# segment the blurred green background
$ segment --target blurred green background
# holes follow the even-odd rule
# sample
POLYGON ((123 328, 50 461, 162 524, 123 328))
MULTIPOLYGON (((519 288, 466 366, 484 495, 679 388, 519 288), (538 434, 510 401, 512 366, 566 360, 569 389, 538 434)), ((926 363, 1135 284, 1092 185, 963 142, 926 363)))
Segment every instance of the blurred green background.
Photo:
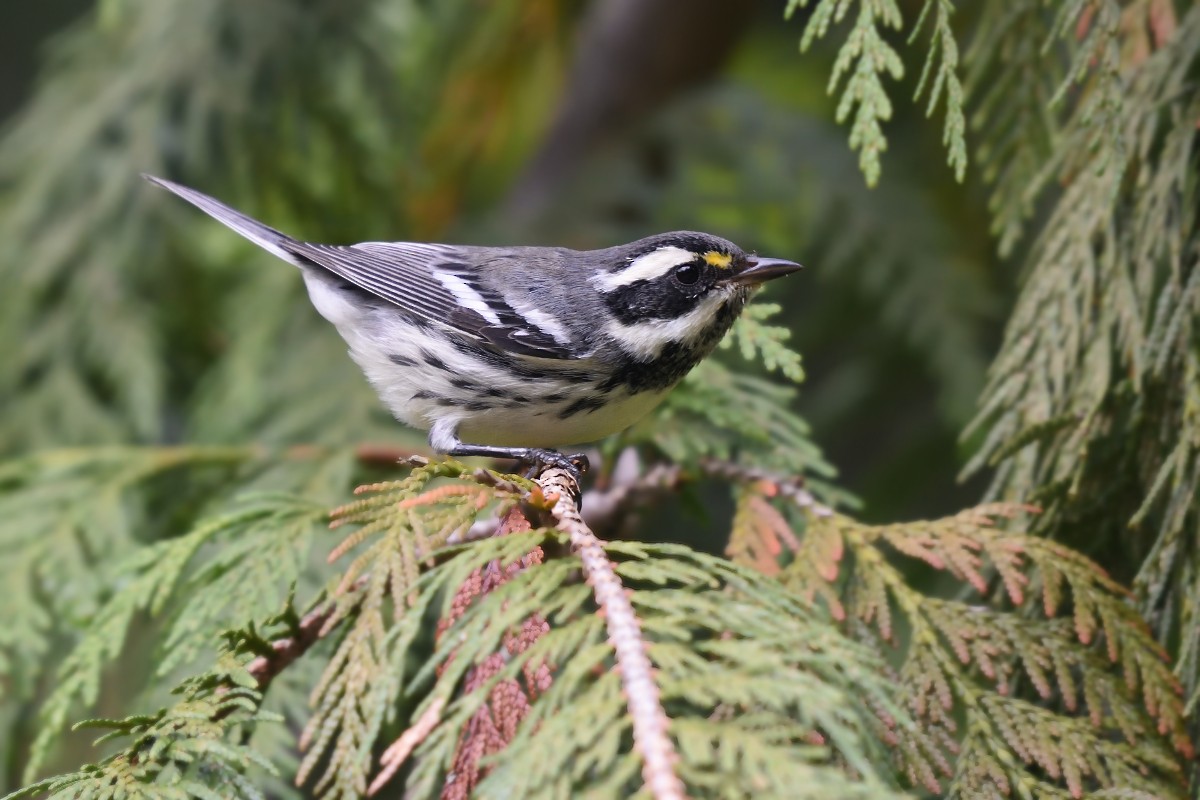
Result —
MULTIPOLYGON (((888 520, 951 511, 980 498, 984 484, 959 485, 955 477, 965 458, 958 435, 971 416, 1015 288, 1011 267, 996 259, 983 190, 972 173, 957 183, 940 144, 941 113, 928 120, 921 105, 897 102, 879 188, 868 190, 826 92, 833 47, 797 52, 804 15, 785 21, 783 2, 627 0, 422 3, 309 0, 204 3, 50 0, 36 4, 6 4, 0 29, 0 105, 6 128, 0 155, 5 233, 0 448, 9 454, 46 446, 133 441, 420 441, 386 420, 333 333, 309 306, 294 272, 137 179, 143 170, 185 181, 302 238, 337 241, 400 239, 604 246, 672 228, 708 230, 763 253, 797 259, 810 269, 767 293, 781 303, 809 375, 796 405, 868 520, 888 520)), ((897 42, 911 67, 893 97, 912 96, 924 45, 897 42)), ((919 13, 922 2, 902 2, 906 15, 919 13)), ((973 23, 968 3, 955 24, 973 23)))
MULTIPOLYGON (((20 700, 0 708, 9 743, 55 735, 75 713, 61 703, 35 725, 32 711, 59 679, 45 665, 63 660, 124 576, 115 566, 230 505, 244 489, 288 492, 311 503, 321 516, 379 461, 356 459, 355 445, 423 447, 423 436, 390 420, 330 327, 310 306, 296 272, 137 176, 146 171, 196 187, 298 237, 317 241, 410 240, 601 247, 670 229, 704 229, 764 254, 800 260, 809 269, 763 292, 782 312, 808 376, 793 403, 866 521, 894 521, 954 512, 987 496, 1040 505, 1030 530, 1081 550, 1134 591, 1134 603, 1173 660, 1192 711, 1200 706, 1200 379, 1196 118, 1200 118, 1200 5, 1179 0, 931 2, 883 2, 786 4, 783 0, 44 0, 0 9, 0 553, 0 645, 0 671, 20 700), (883 75, 849 112, 890 100, 881 178, 870 188, 838 114, 847 80, 828 93, 839 51, 868 83, 883 75), (812 5, 849 13, 801 53, 812 5), (948 95, 928 114, 929 90, 913 103, 925 64, 948 95), (962 120, 971 161, 959 182, 953 168, 955 124, 962 120), (855 32, 881 37, 856 55, 855 32), (957 480, 970 455, 979 462, 968 483, 957 480), (886 75, 893 48, 905 75, 886 75), (979 412, 975 439, 960 438, 979 412)), ((152 665, 143 657, 85 703, 97 716, 126 713, 152 665)), ((299 595, 312 595, 329 575, 323 554, 265 534, 273 550, 245 561, 267 572, 285 558, 314 561, 299 595)), ((649 520, 642 535, 674 540, 702 526, 671 512, 649 520)), ((822 475, 799 424, 789 427, 806 475, 822 475)), ((26 746, 9 744, 0 779, 15 786, 26 746)), ((276 608, 285 589, 266 576, 255 609, 276 608)), ((91 752, 77 733, 57 760, 76 765, 91 752)), ((128 652, 150 651, 135 629, 128 652)))

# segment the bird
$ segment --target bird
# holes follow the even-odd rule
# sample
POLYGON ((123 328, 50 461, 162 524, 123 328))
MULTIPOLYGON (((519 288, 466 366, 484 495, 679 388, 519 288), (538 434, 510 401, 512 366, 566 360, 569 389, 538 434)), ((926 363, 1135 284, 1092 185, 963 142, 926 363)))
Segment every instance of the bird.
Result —
POLYGON ((664 232, 621 245, 587 251, 537 246, 492 247, 398 241, 333 245, 300 241, 260 222, 199 191, 154 175, 142 177, 178 196, 268 252, 299 268, 315 310, 334 326, 382 402, 398 421, 427 433, 431 449, 449 456, 512 459, 529 466, 531 475, 551 465, 568 470, 577 479, 589 466, 583 453, 564 455, 559 447, 589 443, 625 429, 654 409, 674 386, 715 348, 743 310, 755 286, 803 268, 794 261, 748 254, 726 238, 695 231, 664 232))

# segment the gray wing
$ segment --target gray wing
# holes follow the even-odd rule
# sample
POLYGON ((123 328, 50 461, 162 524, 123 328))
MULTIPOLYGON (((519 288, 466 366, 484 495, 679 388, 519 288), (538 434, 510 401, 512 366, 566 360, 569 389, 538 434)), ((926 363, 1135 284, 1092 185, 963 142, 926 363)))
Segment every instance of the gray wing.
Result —
POLYGON ((147 180, 178 195, 243 236, 291 264, 320 267, 364 291, 385 300, 418 319, 449 326, 504 351, 533 357, 567 359, 579 356, 572 342, 561 340, 523 316, 481 280, 480 267, 464 248, 435 244, 399 243, 363 243, 346 247, 301 242, 263 224, 201 192, 161 178, 145 175, 147 180))
POLYGON ((480 268, 463 248, 438 244, 369 242, 347 246, 312 244, 292 240, 282 246, 297 257, 319 266, 371 294, 385 300, 412 315, 431 322, 443 323, 507 352, 543 358, 567 359, 579 356, 571 342, 558 339, 526 318, 481 279, 480 268))

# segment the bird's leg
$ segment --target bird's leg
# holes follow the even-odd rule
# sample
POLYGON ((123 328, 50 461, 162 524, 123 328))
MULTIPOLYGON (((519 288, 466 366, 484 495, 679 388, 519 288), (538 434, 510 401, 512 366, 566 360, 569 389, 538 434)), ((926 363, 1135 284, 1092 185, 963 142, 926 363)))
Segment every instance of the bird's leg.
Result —
POLYGON ((456 433, 446 425, 435 425, 429 435, 430 446, 436 450, 454 457, 484 457, 500 459, 512 459, 529 467, 526 477, 535 477, 548 467, 556 467, 570 472, 577 485, 581 483, 581 477, 589 468, 589 461, 586 455, 582 453, 567 455, 551 449, 467 444, 458 439, 456 433))
POLYGON ((551 449, 537 448, 505 447, 459 443, 456 447, 445 450, 446 455, 457 457, 474 456, 516 460, 519 464, 529 466, 526 477, 535 477, 548 467, 556 467, 569 471, 578 483, 582 475, 589 467, 589 461, 585 453, 567 455, 551 449))

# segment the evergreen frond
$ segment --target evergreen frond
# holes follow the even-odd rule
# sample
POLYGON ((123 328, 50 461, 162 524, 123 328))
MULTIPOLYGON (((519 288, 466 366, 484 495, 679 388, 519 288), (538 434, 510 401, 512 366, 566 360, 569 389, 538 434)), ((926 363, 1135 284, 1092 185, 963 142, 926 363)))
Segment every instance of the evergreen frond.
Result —
MULTIPOLYGON (((153 442, 162 437, 169 412, 174 410, 164 356, 193 358, 206 351, 203 319, 159 319, 154 310, 192 289, 202 298, 215 289, 212 277, 196 266, 165 269, 162 220, 154 217, 160 201, 137 176, 142 170, 163 174, 186 151, 191 167, 202 170, 215 159, 214 146, 226 135, 246 142, 246 128, 272 122, 251 98, 264 81, 286 73, 303 83, 345 73, 316 68, 322 50, 349 46, 352 54, 380 36, 356 37, 367 21, 384 30, 369 1, 353 3, 361 13, 347 13, 346 3, 320 3, 304 7, 274 1, 251 12, 237 2, 163 2, 136 9, 108 2, 107 23, 91 16, 61 38, 42 89, 0 145, 0 170, 6 189, 0 197, 4 234, 12 256, 0 262, 0 274, 9 288, 0 299, 0 333, 5 341, 19 341, 36 328, 36 343, 13 352, 0 367, 0 400, 6 409, 0 428, 4 451, 51 440, 61 445, 123 441, 153 442), (251 43, 238 58, 227 58, 229 41, 251 43)), ((352 68, 345 58, 330 60, 352 68)))
MULTIPOLYGON (((194 798, 198 800, 262 800, 265 796, 254 777, 274 774, 275 767, 242 740, 244 736, 262 724, 281 722, 280 717, 261 711, 262 696, 259 682, 247 667, 255 645, 244 637, 224 648, 212 669, 186 679, 173 692, 180 697, 175 703, 152 714, 116 719, 86 720, 75 727, 107 730, 96 743, 128 740, 124 747, 112 756, 71 773, 41 780, 5 797, 4 800, 39 797, 51 800, 152 800, 160 798, 194 798)), ((259 646, 267 643, 248 630, 248 639, 256 639, 259 646)))
MULTIPOLYGON (((46 451, 0 464, 0 552, 0 581, 11 589, 0 594, 0 612, 7 622, 0 630, 0 673, 14 682, 6 688, 24 695, 52 640, 64 628, 95 613, 111 583, 97 571, 97 564, 114 567, 131 551, 169 532, 169 520, 183 508, 204 498, 206 479, 219 486, 234 477, 243 465, 263 457, 255 448, 185 446, 161 448, 119 447, 46 451), (163 483, 188 473, 200 479, 190 491, 162 491, 163 483)), ((142 563, 136 554, 130 567, 137 570, 142 563)))
POLYGON ((951 0, 926 0, 910 38, 910 43, 916 39, 926 18, 932 14, 932 36, 914 99, 919 100, 928 85, 927 117, 932 115, 944 94, 946 119, 944 125, 943 144, 947 149, 948 164, 954 171, 956 179, 961 182, 965 176, 967 164, 966 124, 964 106, 964 90, 958 75, 959 63, 958 44, 949 21, 955 9, 951 0), (931 74, 933 78, 932 84, 928 83, 931 74))
POLYGON ((800 355, 787 345, 792 332, 784 326, 766 324, 767 320, 778 315, 783 307, 775 303, 756 303, 748 306, 735 324, 729 336, 722 341, 721 348, 736 346, 742 358, 748 361, 760 361, 766 369, 778 372, 794 383, 802 383, 805 378, 800 355))
MULTIPOLYGON (((717 559, 674 546, 611 543, 606 546, 639 617, 680 754, 679 773, 695 796, 724 797, 752 792, 774 797, 818 797, 829 789, 841 796, 887 796, 886 781, 871 765, 872 702, 891 708, 890 686, 870 657, 771 581, 717 559), (713 749, 724 729, 736 744, 730 751, 713 749), (849 776, 830 760, 835 753, 849 762, 858 778, 849 776), (812 777, 811 792, 792 782, 798 774, 812 777)), ((585 587, 571 588, 572 571, 552 562, 531 565, 471 606, 445 637, 436 658, 450 661, 430 693, 439 697, 461 679, 467 665, 484 663, 503 643, 505 635, 535 613, 549 622, 549 630, 523 652, 511 654, 491 680, 450 703, 440 725, 419 752, 412 785, 428 787, 425 797, 436 791, 461 727, 478 712, 497 683, 519 678, 529 665, 550 664, 551 685, 539 692, 500 758, 486 761, 490 772, 478 786, 478 797, 557 797, 585 776, 596 791, 623 794, 637 787, 637 762, 629 748, 630 722, 601 624, 581 604, 589 595, 585 587)))
POLYGON ((828 598, 831 586, 845 586, 844 594, 830 605, 855 622, 851 627, 864 642, 901 643, 903 656, 897 672, 907 705, 922 730, 919 735, 897 730, 899 766, 915 781, 936 792, 951 763, 955 763, 951 797, 1002 796, 1019 785, 1035 795, 1105 791, 1147 792, 1157 797, 1183 796, 1179 755, 1190 756, 1193 747, 1185 730, 1179 683, 1146 626, 1119 586, 1085 557, 1045 539, 992 527, 991 518, 1019 512, 1014 507, 986 506, 944 520, 869 527, 829 514, 808 512, 804 537, 818 537, 817 549, 833 555, 811 564, 804 549, 780 577, 806 595, 828 598), (1004 598, 993 608, 922 595, 890 561, 889 551, 902 554, 956 577, 983 595, 1004 598), (1019 699, 1025 686, 1031 689, 1036 703, 1019 699), (958 716, 966 715, 966 730, 958 732, 958 716), (1031 621, 1034 612, 1047 621, 1031 621))
MULTIPOLYGON (((904 68, 900 55, 886 40, 884 29, 900 30, 904 23, 900 6, 893 0, 790 0, 784 14, 788 17, 812 4, 813 8, 802 35, 800 49, 804 53, 817 41, 825 37, 832 26, 843 22, 853 6, 858 5, 856 18, 835 59, 827 90, 830 95, 835 94, 843 76, 848 76, 836 109, 836 120, 841 124, 853 115, 850 133, 850 147, 859 152, 859 166, 869 186, 876 186, 882 171, 881 156, 888 146, 882 125, 892 117, 893 106, 883 83, 884 75, 898 81, 904 76, 904 68)), ((944 96, 946 117, 943 138, 949 165, 960 183, 964 178, 967 162, 966 125, 963 88, 959 76, 959 49, 950 21, 955 9, 952 0, 925 0, 910 36, 910 44, 917 39, 927 19, 931 18, 932 34, 914 99, 919 101, 928 89, 927 116, 931 116, 944 96)))
POLYGON ((363 488, 372 496, 334 510, 334 525, 352 523, 362 526, 331 554, 334 559, 366 542, 344 570, 334 594, 339 609, 326 625, 345 624, 340 642, 311 696, 313 711, 300 741, 305 752, 296 780, 303 783, 321 767, 315 790, 327 798, 356 798, 366 791, 372 769, 372 747, 402 690, 406 651, 419 631, 422 616, 435 600, 446 577, 436 571, 421 575, 421 571, 452 538, 463 534, 487 505, 506 496, 494 481, 489 486, 464 478, 465 467, 451 460, 420 465, 403 481, 363 488), (452 482, 430 487, 436 478, 451 478, 452 482))
MULTIPOLYGON (((845 42, 838 51, 828 86, 830 95, 836 92, 843 76, 847 76, 837 107, 836 118, 840 124, 853 115, 850 132, 850 147, 859 152, 859 163, 868 185, 876 185, 882 171, 881 156, 888 146, 881 125, 892 116, 892 105, 883 84, 884 74, 898 81, 903 75, 903 65, 899 55, 885 39, 881 28, 899 29, 902 25, 901 11, 894 0, 858 0, 858 14, 845 42)), ((803 53, 817 40, 825 36, 831 25, 842 22, 853 4, 845 0, 817 0, 801 39, 800 48, 803 53)), ((809 6, 809 0, 790 0, 784 15, 790 17, 795 11, 809 6)))
POLYGON ((68 774, 46 778, 6 796, 5 800, 24 798, 47 798, 51 800, 152 800, 171 798, 262 800, 265 795, 257 778, 275 775, 275 766, 245 742, 245 738, 265 723, 279 723, 283 717, 262 710, 263 690, 272 677, 259 669, 258 651, 271 651, 271 642, 264 637, 291 630, 288 620, 297 619, 289 600, 283 612, 266 621, 261 633, 252 626, 229 632, 212 668, 182 680, 172 693, 180 699, 153 714, 131 716, 114 720, 85 720, 75 728, 107 730, 95 743, 122 741, 126 743, 110 757, 68 774))
MULTIPOLYGON (((1060 39, 1066 52, 1059 89, 1042 129, 1054 131, 1038 178, 1026 191, 1030 203, 1056 180, 1062 187, 1028 254, 1024 284, 991 373, 974 429, 984 433, 967 474, 993 463, 996 468, 991 497, 1032 498, 1046 509, 1036 527, 1072 544, 1112 552, 1116 563, 1136 564, 1149 552, 1139 578, 1139 599, 1163 643, 1178 638, 1191 666, 1200 645, 1194 599, 1200 596, 1180 538, 1196 527, 1200 425, 1195 409, 1197 312, 1200 303, 1200 235, 1196 226, 1197 173, 1200 168, 1193 121, 1200 116, 1200 96, 1193 78, 1200 51, 1200 9, 1191 6, 1176 19, 1172 3, 1073 2, 1060 5, 1043 39, 1043 50, 1055 54, 1060 39)), ((1008 41, 1039 31, 1032 8, 1014 20, 1008 41)), ((1188 694, 1200 697, 1197 669, 1180 667, 1188 694)), ((1037 80, 1039 102, 1048 78, 1037 80)), ((1003 226, 1013 232, 1014 209, 1003 226)))
POLYGON ((158 674, 194 659, 203 645, 212 643, 220 632, 246 623, 256 608, 276 606, 300 575, 300 560, 306 552, 305 541, 325 514, 324 508, 287 496, 244 501, 238 509, 202 522, 182 536, 138 549, 114 572, 113 585, 119 587, 89 620, 86 632, 59 667, 57 683, 41 705, 39 730, 26 762, 26 780, 37 773, 70 713, 81 706, 90 708, 97 700, 102 670, 120 654, 128 632, 137 615, 158 616, 180 595, 187 599, 175 608, 158 674), (201 549, 220 545, 216 558, 188 579, 182 577, 201 549), (274 547, 279 560, 260 561, 274 547))
POLYGON ((1050 157, 1057 152, 1063 124, 1050 104, 1067 74, 1068 61, 1059 48, 1049 47, 1051 21, 1046 18, 1043 0, 1014 0, 1006 3, 986 3, 965 58, 967 64, 966 93, 973 102, 972 126, 979 134, 977 157, 984 179, 991 184, 989 208, 1000 254, 1009 255, 1023 234, 1038 197, 1055 176, 1050 157))
POLYGON ((621 437, 624 442, 649 442, 678 464, 693 465, 706 456, 721 459, 742 458, 764 463, 785 472, 830 477, 834 471, 810 439, 808 425, 786 406, 796 390, 749 374, 736 372, 712 360, 701 363, 666 400, 656 413, 621 437))

